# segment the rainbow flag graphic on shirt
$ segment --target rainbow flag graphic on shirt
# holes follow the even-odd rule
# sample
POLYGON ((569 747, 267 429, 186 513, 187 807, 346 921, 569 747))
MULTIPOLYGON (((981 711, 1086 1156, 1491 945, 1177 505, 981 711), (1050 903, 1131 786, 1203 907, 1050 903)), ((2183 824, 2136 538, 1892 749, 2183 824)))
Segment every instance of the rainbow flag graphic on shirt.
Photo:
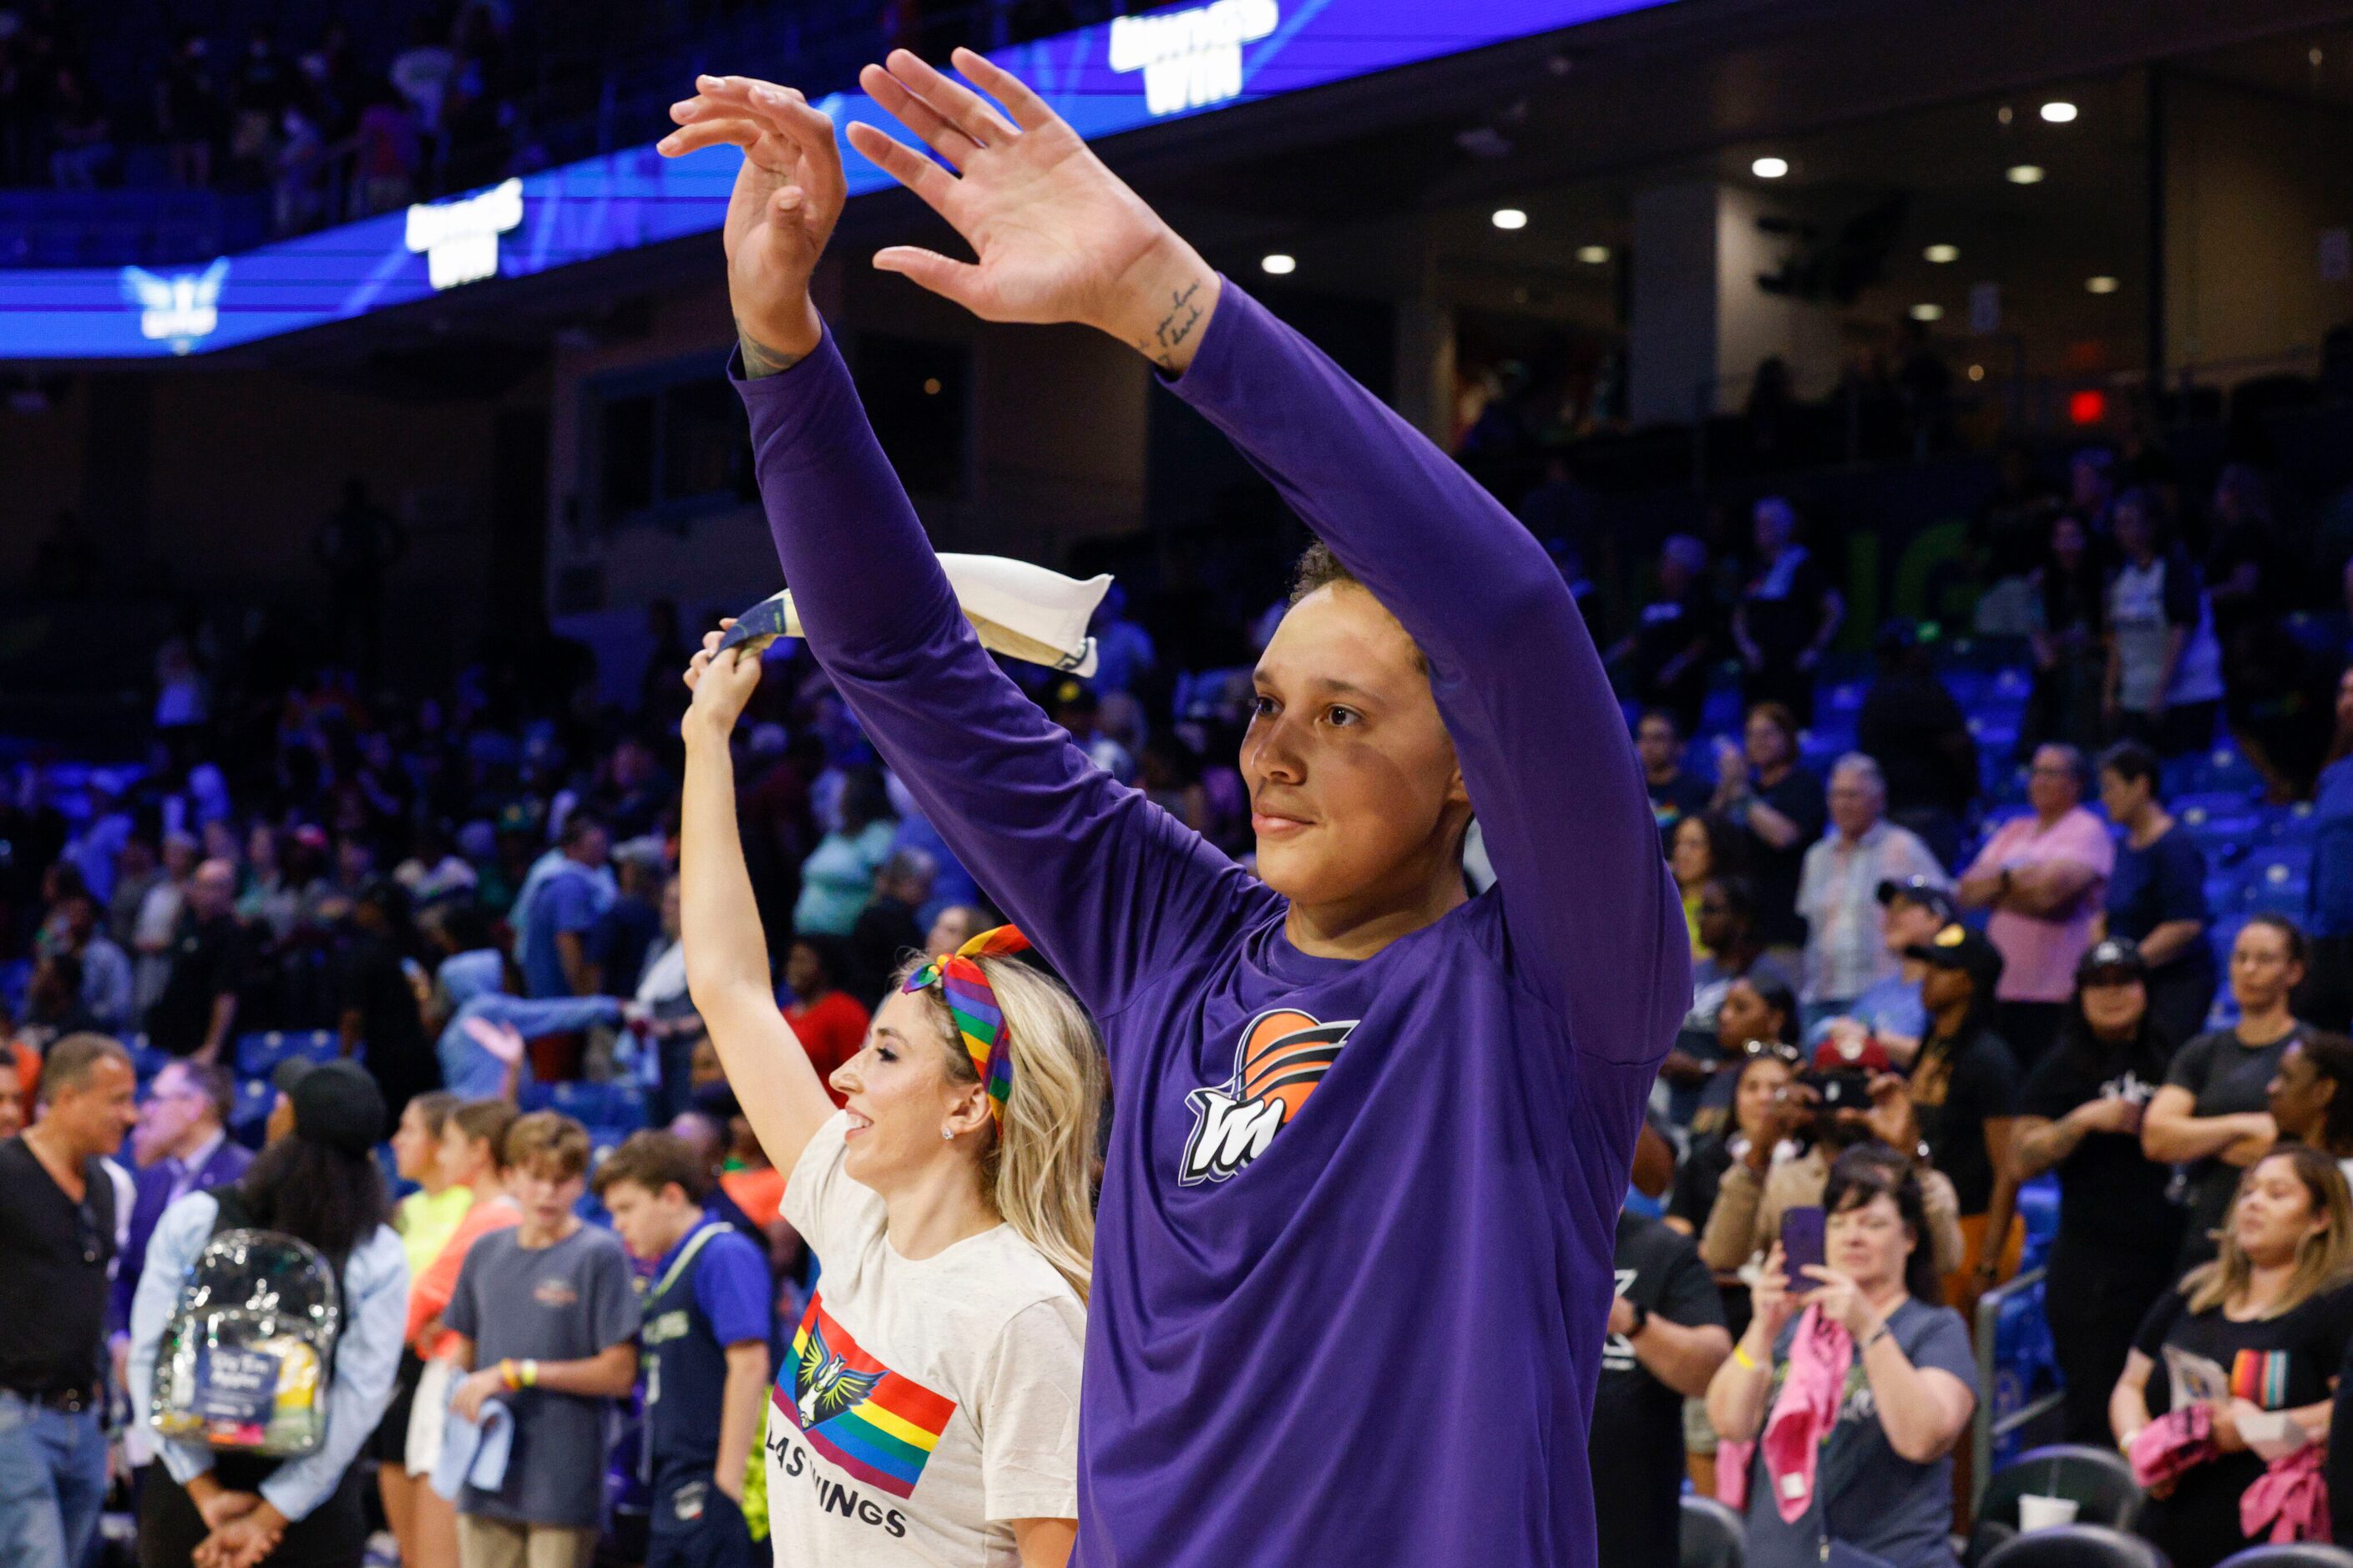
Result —
POLYGON ((2242 1349, 2235 1355, 2230 1375, 2230 1390, 2234 1397, 2248 1399, 2263 1410, 2275 1410, 2286 1406, 2290 1353, 2284 1351, 2259 1351, 2242 1349))
POLYGON ((873 1358, 823 1309, 821 1292, 814 1292, 797 1331, 787 1369, 791 1384, 779 1377, 774 1401, 818 1452, 857 1479, 902 1499, 909 1499, 956 1405, 873 1358))

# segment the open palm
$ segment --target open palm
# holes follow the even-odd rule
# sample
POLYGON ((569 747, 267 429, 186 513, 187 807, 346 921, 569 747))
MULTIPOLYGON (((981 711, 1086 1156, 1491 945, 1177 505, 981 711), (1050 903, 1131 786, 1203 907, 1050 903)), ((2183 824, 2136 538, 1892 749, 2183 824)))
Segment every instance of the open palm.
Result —
POLYGON ((699 77, 697 97, 672 106, 672 117, 681 127, 658 144, 663 155, 676 157, 723 143, 738 146, 744 153, 723 229, 731 294, 744 328, 756 336, 764 328, 784 337, 806 298, 807 284, 843 206, 845 188, 833 124, 793 89, 745 77, 699 77))
POLYGON ((849 133, 852 145, 939 212, 972 247, 977 260, 965 264, 915 247, 893 247, 876 255, 876 266, 902 273, 990 321, 1027 322, 1080 321, 1112 329, 1136 276, 1155 251, 1174 238, 1159 217, 1097 158, 1072 129, 1021 81, 969 49, 955 52, 958 69, 1004 104, 1011 121, 976 94, 902 49, 860 73, 860 86, 944 161, 945 168, 871 125, 853 121, 849 133))

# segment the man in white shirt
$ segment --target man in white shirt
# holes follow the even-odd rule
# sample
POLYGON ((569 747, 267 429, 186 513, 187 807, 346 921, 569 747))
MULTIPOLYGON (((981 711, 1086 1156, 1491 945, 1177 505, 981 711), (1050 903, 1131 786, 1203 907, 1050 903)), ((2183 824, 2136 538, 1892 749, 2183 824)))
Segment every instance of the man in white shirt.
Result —
POLYGON ((1807 1023, 1844 1013, 1859 995, 1896 969, 1896 960, 1886 949, 1883 929, 1884 910, 1877 894, 1882 882, 1904 883, 1915 879, 1939 889, 1949 886, 1948 877, 1932 852, 1909 830, 1883 820, 1886 787, 1880 768, 1868 755, 1851 752, 1833 766, 1827 791, 1831 831, 1806 850, 1796 910, 1809 923, 1801 994, 1807 1023))

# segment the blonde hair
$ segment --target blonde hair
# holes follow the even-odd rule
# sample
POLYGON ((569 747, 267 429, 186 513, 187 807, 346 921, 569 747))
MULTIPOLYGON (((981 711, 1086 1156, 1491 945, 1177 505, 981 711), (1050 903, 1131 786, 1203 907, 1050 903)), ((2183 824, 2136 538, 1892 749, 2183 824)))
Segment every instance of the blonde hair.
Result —
MULTIPOLYGON (((1090 1295, 1098 1163, 1096 1141, 1107 1081, 1103 1052, 1091 1019, 1068 990, 1008 955, 976 957, 1004 1018, 1004 1047, 1012 1053, 1013 1077, 1003 1116, 981 1155, 982 1185, 998 1214, 1068 1281, 1083 1304, 1090 1295)), ((979 1076, 956 1031, 939 986, 923 990, 939 1026, 952 1082, 978 1084, 979 1076)), ((892 984, 901 986, 921 960, 903 965, 892 984)))
MULTIPOLYGON (((2289 1160, 2316 1212, 2327 1215, 2327 1226, 2306 1237, 2297 1248, 2295 1270, 2278 1300, 2268 1310, 2266 1317, 2281 1317, 2353 1273, 2353 1194, 2336 1162, 2306 1145, 2295 1144, 2280 1147, 2255 1162, 2240 1179, 2241 1193, 2258 1169, 2276 1159, 2289 1160)), ((2179 1286, 2191 1312, 2208 1311, 2243 1293, 2253 1268, 2236 1239, 2235 1226, 2228 1217, 2216 1235, 2220 1250, 2216 1259, 2190 1271, 2179 1286)))

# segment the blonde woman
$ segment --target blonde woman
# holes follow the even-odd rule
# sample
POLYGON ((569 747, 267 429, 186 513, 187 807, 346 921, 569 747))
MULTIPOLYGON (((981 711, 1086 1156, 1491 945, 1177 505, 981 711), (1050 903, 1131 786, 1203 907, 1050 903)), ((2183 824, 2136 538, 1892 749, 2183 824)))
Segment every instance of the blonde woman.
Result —
POLYGON ((1093 1235, 1091 1185, 1103 1077, 1098 1043, 1083 1013, 1065 992, 1011 958, 1025 942, 1005 927, 905 970, 873 1016, 863 1048, 831 1076, 847 1106, 836 1107, 773 999, 765 942, 738 839, 729 737, 759 678, 758 658, 713 654, 714 633, 691 668, 682 828, 682 923, 690 990, 748 1120, 776 1167, 789 1173, 783 1215, 810 1241, 823 1269, 777 1382, 765 1441, 769 1515, 777 1562, 875 1565, 952 1561, 1062 1567, 1076 1538, 1078 1398, 1093 1235))
POLYGON ((2149 1383, 2173 1351, 2215 1364, 2228 1380, 2231 1399, 2210 1402, 2217 1455, 2156 1486, 2137 1528, 2180 1568, 2207 1568, 2267 1535, 2242 1530, 2242 1499, 2267 1468, 2238 1426, 2246 1404, 2266 1413, 2283 1412, 2314 1441, 2326 1446, 2331 1423, 2330 1390, 2353 1329, 2353 1299, 2344 1288, 2353 1272, 2353 1202, 2334 1160, 2307 1147, 2293 1144, 2275 1151, 2247 1169, 2221 1236, 2219 1258, 2193 1270, 2157 1302, 2144 1321, 2110 1400, 2110 1418, 2118 1444, 2127 1451, 2152 1418, 2149 1383))

